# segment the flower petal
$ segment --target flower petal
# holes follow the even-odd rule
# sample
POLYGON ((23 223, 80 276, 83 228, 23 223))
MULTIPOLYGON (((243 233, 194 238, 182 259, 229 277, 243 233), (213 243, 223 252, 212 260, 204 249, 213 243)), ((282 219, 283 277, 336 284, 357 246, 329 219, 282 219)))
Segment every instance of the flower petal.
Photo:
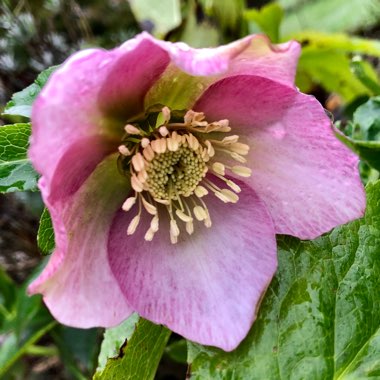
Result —
POLYGON ((334 136, 329 119, 321 106, 314 97, 302 94, 290 87, 263 78, 252 76, 237 76, 222 80, 208 89, 197 103, 195 109, 206 113, 209 120, 229 119, 234 133, 242 135, 250 146, 250 150, 248 166, 252 169, 252 176, 247 180, 265 203, 273 218, 277 233, 293 235, 303 239, 312 239, 336 226, 362 216, 365 208, 365 193, 359 177, 358 167, 358 158, 334 136))
POLYGON ((160 46, 167 50, 171 56, 172 62, 166 69, 164 73, 148 92, 145 99, 146 108, 155 104, 164 104, 173 109, 182 109, 191 108, 198 97, 213 83, 221 79, 239 74, 251 74, 272 79, 290 86, 294 86, 294 81, 298 59, 300 52, 300 45, 294 41, 276 45, 271 44, 267 37, 260 35, 253 35, 221 47, 205 49, 193 49, 182 43, 178 44, 154 40, 160 46))
POLYGON ((46 267, 40 276, 28 287, 31 294, 42 293, 45 302, 56 319, 62 323, 72 326, 86 328, 96 326, 101 326, 105 327, 117 325, 131 314, 132 310, 126 302, 112 273, 108 262, 107 251, 107 244, 110 226, 116 210, 120 208, 130 189, 128 182, 119 174, 116 163, 117 155, 113 154, 104 160, 75 194, 64 201, 57 200, 50 209, 55 232, 56 248, 46 267))
POLYGON ((146 92, 157 79, 169 62, 168 54, 148 39, 135 38, 129 41, 120 47, 110 51, 95 49, 85 50, 73 55, 57 70, 53 74, 41 92, 33 106, 32 117, 33 132, 29 154, 35 168, 49 180, 53 174, 57 165, 65 151, 73 144, 82 139, 95 136, 101 136, 106 146, 109 140, 116 146, 124 132, 123 128, 127 117, 141 112, 143 108, 143 99, 146 92))
POLYGON ((205 199, 209 208, 213 225, 208 230, 200 223, 196 223, 194 234, 190 236, 186 234, 184 226, 180 226, 181 231, 178 244, 170 244, 169 235, 169 221, 160 215, 160 228, 152 242, 144 241, 144 235, 149 226, 150 218, 144 218, 133 236, 126 236, 125 230, 135 213, 131 211, 118 213, 112 226, 108 245, 111 268, 129 304, 142 316, 157 323, 164 324, 174 331, 189 339, 204 344, 217 346, 229 351, 235 348, 248 332, 255 317, 256 308, 276 269, 276 243, 272 222, 268 213, 262 203, 251 189, 243 183, 240 201, 235 205, 221 203, 216 197, 209 195, 205 199))

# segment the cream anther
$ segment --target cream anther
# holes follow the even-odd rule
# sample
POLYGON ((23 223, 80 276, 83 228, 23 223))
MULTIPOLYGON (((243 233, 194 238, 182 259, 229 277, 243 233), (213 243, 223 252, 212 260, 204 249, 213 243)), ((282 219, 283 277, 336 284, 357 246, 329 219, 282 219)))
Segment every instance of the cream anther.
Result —
POLYGON ((133 206, 136 202, 136 197, 129 197, 129 199, 128 197, 124 203, 123 202, 122 209, 125 211, 129 211, 133 206))
POLYGON ((162 126, 159 128, 159 132, 161 136, 166 137, 169 133, 168 129, 164 126, 162 126))
POLYGON ((231 169, 232 172, 242 177, 250 177, 252 173, 251 169, 243 166, 233 166, 231 169))
POLYGON ((141 171, 145 166, 145 163, 142 155, 139 152, 134 155, 133 156, 131 161, 134 168, 137 172, 141 171))
POLYGON ((142 133, 138 128, 131 124, 127 124, 124 128, 127 133, 130 134, 137 135, 141 135, 142 133))
POLYGON ((120 145, 118 148, 119 153, 125 156, 129 156, 133 153, 124 145, 120 145))
POLYGON ((223 176, 225 175, 225 167, 222 163, 218 162, 214 162, 212 165, 212 168, 214 172, 223 176))
POLYGON ((246 144, 240 143, 238 135, 220 135, 231 130, 228 120, 221 120, 210 123, 205 119, 204 113, 189 110, 184 116, 184 122, 178 121, 178 111, 175 115, 175 120, 171 122, 171 110, 165 106, 153 125, 148 128, 146 123, 132 125, 125 126, 126 133, 138 135, 128 140, 128 148, 124 145, 120 145, 119 150, 123 164, 121 168, 129 167, 132 188, 136 194, 123 201, 122 210, 129 212, 138 200, 139 212, 131 221, 127 230, 127 234, 133 234, 139 224, 142 211, 153 216, 144 237, 145 241, 151 241, 158 230, 160 213, 167 212, 169 217, 169 230, 170 240, 174 244, 179 241, 181 225, 185 227, 187 234, 194 234, 195 220, 202 222, 206 228, 213 226, 206 203, 208 194, 212 193, 224 203, 236 203, 239 199, 238 193, 242 191, 240 187, 228 174, 233 174, 245 177, 251 176, 251 170, 244 166, 230 164, 231 159, 244 164, 250 147, 246 144), (210 171, 213 175, 206 175, 210 171), (129 160, 126 156, 132 156, 129 160))
POLYGON ((131 221, 128 227, 127 231, 127 235, 131 235, 135 232, 138 225, 140 221, 140 214, 138 215, 136 215, 131 221))
POLYGON ((150 140, 147 138, 145 137, 141 139, 141 143, 140 143, 142 147, 142 148, 146 148, 150 143, 150 140))

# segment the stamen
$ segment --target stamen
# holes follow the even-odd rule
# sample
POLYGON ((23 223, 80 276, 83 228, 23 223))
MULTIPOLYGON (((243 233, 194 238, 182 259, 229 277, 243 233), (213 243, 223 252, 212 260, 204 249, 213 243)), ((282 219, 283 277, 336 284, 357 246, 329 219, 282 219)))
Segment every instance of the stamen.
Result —
POLYGON ((200 206, 195 206, 193 209, 194 216, 195 216, 198 221, 202 221, 206 219, 207 215, 207 214, 204 209, 200 206))
POLYGON ((151 214, 152 215, 156 215, 157 213, 157 208, 150 203, 141 195, 141 198, 143 205, 147 212, 151 214))
POLYGON ((140 171, 144 168, 145 164, 143 157, 139 152, 134 155, 133 156, 131 162, 132 160, 132 164, 135 170, 139 172, 140 171))
POLYGON ((142 147, 142 148, 146 148, 150 143, 150 140, 147 138, 145 137, 141 139, 141 143, 140 143, 142 147))
POLYGON ((128 227, 127 231, 127 235, 131 235, 135 232, 138 225, 140 221, 140 213, 134 217, 131 221, 128 227))
POLYGON ((124 128, 125 130, 128 134, 137 135, 142 135, 142 131, 133 125, 131 124, 127 124, 124 128))
POLYGON ((233 166, 232 168, 231 166, 231 171, 236 174, 242 177, 250 177, 252 173, 252 170, 249 168, 241 166, 233 166))
POLYGON ((123 203, 122 208, 125 211, 129 211, 133 206, 136 202, 136 195, 135 197, 131 197, 127 198, 125 202, 123 203))
POLYGON ((159 132, 161 136, 166 137, 169 133, 168 129, 164 126, 163 126, 159 128, 159 132))
POLYGON ((252 174, 249 168, 238 165, 230 166, 223 160, 223 156, 227 155, 237 162, 244 163, 250 147, 246 144, 240 143, 238 135, 219 137, 221 133, 225 133, 231 130, 228 120, 220 120, 208 124, 203 113, 190 110, 185 114, 183 123, 177 121, 179 112, 175 114, 175 122, 170 123, 171 113, 169 107, 163 107, 152 125, 148 119, 140 125, 138 120, 134 125, 128 124, 124 127, 127 133, 135 136, 126 139, 128 147, 120 144, 119 150, 123 163, 119 168, 127 168, 135 195, 126 199, 121 207, 125 211, 130 211, 138 199, 139 209, 138 213, 131 221, 127 230, 127 234, 133 234, 140 222, 142 209, 153 216, 144 237, 145 241, 151 241, 159 228, 159 204, 165 205, 170 218, 169 230, 171 243, 177 243, 180 232, 181 222, 185 225, 186 232, 190 235, 194 232, 194 219, 203 222, 206 228, 212 225, 209 211, 203 199, 210 191, 224 203, 236 203, 239 199, 237 193, 241 192, 241 188, 232 180, 225 176, 227 171, 242 177, 248 177, 252 174), (209 170, 220 180, 224 182, 228 188, 221 188, 212 180, 213 176, 205 177, 209 170), (202 137, 213 132, 217 133, 209 135, 212 139, 202 137))
POLYGON ((133 153, 124 145, 120 145, 118 148, 119 153, 123 155, 124 156, 129 156, 133 153))
POLYGON ((199 198, 200 198, 208 194, 208 192, 206 188, 200 185, 196 187, 194 191, 195 195, 199 198))
POLYGON ((218 162, 214 162, 216 163, 213 163, 212 168, 214 172, 223 176, 225 175, 225 167, 222 163, 218 162))

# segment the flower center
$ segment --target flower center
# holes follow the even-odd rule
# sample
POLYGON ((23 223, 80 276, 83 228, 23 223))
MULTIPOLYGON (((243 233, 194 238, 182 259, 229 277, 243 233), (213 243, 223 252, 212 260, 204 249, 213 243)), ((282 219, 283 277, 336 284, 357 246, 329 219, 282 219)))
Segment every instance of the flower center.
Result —
POLYGON ((191 135, 185 134, 176 138, 175 145, 172 137, 155 140, 156 143, 162 146, 165 152, 156 154, 152 160, 144 167, 146 174, 146 187, 150 194, 155 198, 163 200, 177 200, 182 196, 186 197, 190 196, 207 172, 207 167, 202 155, 204 151, 198 142, 195 146, 196 139, 191 135))
POLYGON ((129 235, 134 233, 140 221, 143 208, 153 216, 150 226, 144 237, 147 241, 152 240, 159 227, 159 214, 165 207, 170 219, 170 238, 172 243, 177 243, 182 222, 188 234, 194 233, 194 218, 208 227, 212 225, 209 211, 203 197, 211 192, 222 201, 226 203, 236 203, 239 198, 237 194, 242 190, 233 180, 225 176, 226 169, 236 175, 247 177, 251 175, 250 169, 244 166, 223 164, 218 158, 228 157, 240 163, 246 163, 245 155, 250 151, 247 145, 238 142, 240 136, 232 135, 221 138, 217 138, 231 130, 226 119, 211 123, 205 121, 204 113, 198 113, 191 110, 184 115, 178 116, 179 112, 173 112, 173 117, 169 108, 164 107, 161 112, 148 116, 144 121, 126 125, 123 144, 119 146, 121 170, 130 175, 132 188, 136 193, 127 199, 122 206, 124 211, 129 211, 138 201, 138 213, 131 221, 127 231, 129 235), (213 178, 224 182, 229 188, 221 188, 213 178), (213 176, 206 175, 211 172, 213 176))

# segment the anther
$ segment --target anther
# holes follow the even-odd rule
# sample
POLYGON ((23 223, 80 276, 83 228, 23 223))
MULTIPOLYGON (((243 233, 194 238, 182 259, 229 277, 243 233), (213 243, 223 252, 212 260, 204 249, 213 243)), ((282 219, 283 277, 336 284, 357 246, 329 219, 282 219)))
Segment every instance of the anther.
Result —
POLYGON ((135 232, 138 225, 140 221, 140 214, 138 214, 132 219, 128 227, 127 231, 127 235, 131 235, 135 232))
POLYGON ((125 211, 129 211, 133 206, 136 202, 136 197, 129 197, 129 199, 128 197, 124 203, 123 202, 122 209, 125 211))
POLYGON ((162 126, 159 128, 159 132, 161 136, 166 137, 169 133, 169 132, 166 126, 162 126))
POLYGON ((195 188, 194 192, 197 197, 200 198, 208 194, 208 192, 206 188, 200 185, 199 185, 195 188))
POLYGON ((152 215, 156 215, 157 213, 157 208, 150 203, 142 196, 141 197, 143 205, 147 212, 151 214, 152 215))
POLYGON ((125 156, 129 156, 133 153, 124 145, 120 145, 118 148, 119 153, 125 156))
POLYGON ((142 135, 142 132, 136 127, 131 124, 127 124, 124 128, 127 133, 129 134, 138 135, 142 135))
POLYGON ((143 157, 141 154, 142 153, 137 152, 132 158, 132 164, 135 170, 138 172, 142 170, 144 168, 145 164, 143 157))
POLYGON ((150 143, 150 140, 148 138, 144 137, 145 138, 142 138, 140 143, 142 148, 146 148, 150 143))
POLYGON ((142 192, 144 188, 143 189, 143 184, 140 182, 135 174, 134 173, 131 177, 131 185, 133 189, 137 192, 142 192))
POLYGON ((205 209, 200 206, 195 206, 193 209, 194 216, 195 216, 198 221, 206 220, 207 214, 205 210, 205 209))
POLYGON ((212 168, 214 172, 223 176, 225 175, 225 167, 222 163, 218 162, 214 162, 216 163, 213 163, 212 168))
POLYGON ((232 166, 230 170, 234 173, 242 177, 250 177, 252 173, 251 169, 243 166, 232 166))

